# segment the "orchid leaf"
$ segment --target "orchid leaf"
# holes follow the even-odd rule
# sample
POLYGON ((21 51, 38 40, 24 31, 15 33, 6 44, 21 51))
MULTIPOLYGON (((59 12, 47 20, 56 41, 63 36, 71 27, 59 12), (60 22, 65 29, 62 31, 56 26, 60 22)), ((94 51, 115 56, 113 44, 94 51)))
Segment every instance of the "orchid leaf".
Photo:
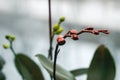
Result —
POLYGON ((108 51, 108 47, 107 49, 104 45, 102 45, 98 47, 95 53, 91 63, 88 71, 88 75, 87 80, 114 80, 115 79, 115 75, 116 71, 115 64, 114 60, 109 50, 108 51))
MULTIPOLYGON (((58 65, 56 65, 56 76, 57 80, 75 80, 75 79, 74 75, 70 72, 64 69, 58 65)), ((53 62, 41 54, 36 55, 38 58, 40 62, 43 66, 49 73, 52 77, 53 75, 53 62)))
POLYGON ((82 69, 77 69, 69 71, 75 76, 79 76, 85 74, 87 74, 88 68, 80 68, 82 69))
POLYGON ((42 72, 36 63, 27 56, 23 54, 19 53, 21 54, 17 54, 15 57, 15 64, 17 69, 23 78, 25 80, 44 80, 44 78, 42 72))

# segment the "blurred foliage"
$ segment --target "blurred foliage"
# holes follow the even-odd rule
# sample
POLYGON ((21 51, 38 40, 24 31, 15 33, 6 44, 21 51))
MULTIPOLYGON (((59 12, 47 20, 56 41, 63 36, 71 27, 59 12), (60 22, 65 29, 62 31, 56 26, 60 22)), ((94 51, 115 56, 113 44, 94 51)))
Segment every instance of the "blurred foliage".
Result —
POLYGON ((21 53, 20 53, 16 55, 15 58, 15 64, 17 69, 22 76, 24 80, 44 80, 44 78, 41 70, 37 65, 35 62, 25 55, 21 53))
POLYGON ((3 72, 2 73, 2 69, 5 63, 4 59, 0 56, 0 80, 6 80, 6 78, 3 72))
POLYGON ((87 80, 114 80, 116 71, 115 64, 115 63, 111 54, 107 48, 103 45, 102 45, 100 46, 99 46, 95 53, 92 61, 89 68, 88 72, 88 76, 87 80))
MULTIPOLYGON (((95 53, 89 68, 83 68, 70 71, 68 71, 62 68, 58 65, 57 64, 56 74, 57 80, 75 80, 75 77, 78 76, 83 75, 81 74, 86 74, 88 75, 87 80, 113 80, 115 79, 115 75, 116 71, 115 64, 114 60, 111 54, 107 48, 103 45, 100 45, 97 49, 95 53)), ((50 75, 53 75, 53 62, 44 56, 45 55, 38 54, 37 56, 39 60, 43 67, 47 70, 50 75)))
POLYGON ((71 70, 70 72, 75 76, 79 76, 83 74, 86 74, 88 72, 88 68, 81 68, 79 69, 71 70))
MULTIPOLYGON (((56 68, 56 74, 57 80, 75 80, 75 76, 74 78, 73 74, 66 70, 61 67, 62 66, 57 65, 56 68)), ((53 62, 44 56, 44 55, 39 54, 35 56, 39 57, 38 58, 40 62, 43 66, 48 72, 49 74, 53 76, 53 62)))
MULTIPOLYGON (((59 65, 57 63, 56 68, 56 80, 76 80, 76 79, 77 76, 81 76, 83 74, 87 74, 87 80, 113 80, 115 79, 116 69, 115 63, 113 58, 109 50, 104 45, 100 45, 95 52, 92 60, 90 64, 90 67, 86 68, 81 68, 69 71, 63 68, 59 65)), ((15 65, 18 71, 21 75, 23 79, 24 80, 45 80, 44 76, 40 68, 34 61, 24 54, 22 53, 20 53, 16 54, 15 52, 15 57, 14 62, 15 60, 15 65)), ((36 55, 40 62, 43 67, 44 67, 51 77, 53 77, 53 64, 55 64, 51 61, 53 60, 48 59, 48 58, 41 54, 38 54, 36 55)), ((2 70, 3 66, 5 63, 4 59, 0 56, 0 70, 1 70, 2 70)), ((4 80, 6 79, 4 74, 0 71, 0 76, 0 80, 4 80)))
POLYGON ((5 75, 4 76, 3 72, 0 71, 0 80, 6 80, 5 75))
POLYGON ((0 56, 0 71, 2 69, 5 63, 4 59, 0 56))

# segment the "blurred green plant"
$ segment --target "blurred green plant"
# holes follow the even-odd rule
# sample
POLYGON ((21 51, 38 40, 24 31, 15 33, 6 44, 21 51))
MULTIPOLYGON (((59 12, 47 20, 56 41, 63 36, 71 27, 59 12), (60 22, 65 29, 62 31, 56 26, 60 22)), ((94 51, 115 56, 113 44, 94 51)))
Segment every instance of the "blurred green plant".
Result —
POLYGON ((100 45, 102 46, 99 46, 95 53, 90 65, 90 67, 89 67, 87 75, 88 75, 87 80, 114 80, 115 79, 115 75, 116 71, 115 64, 114 60, 111 54, 108 49, 108 47, 107 49, 104 45, 100 45))
MULTIPOLYGON (((109 34, 109 32, 108 30, 100 29, 97 30, 92 27, 88 27, 83 29, 80 31, 78 31, 74 29, 68 31, 64 36, 62 35, 60 35, 63 31, 64 30, 62 26, 61 27, 61 23, 65 21, 65 17, 64 16, 60 18, 58 22, 52 26, 51 13, 51 0, 48 0, 49 6, 49 36, 50 44, 48 54, 48 58, 41 54, 37 54, 36 56, 40 62, 40 63, 43 67, 49 74, 51 78, 51 80, 76 80, 76 77, 85 74, 87 75, 87 80, 113 80, 115 79, 116 69, 115 63, 113 58, 108 48, 107 49, 104 45, 100 45, 95 52, 92 60, 89 67, 87 68, 81 68, 69 71, 61 67, 60 65, 56 64, 57 62, 57 56, 60 51, 59 47, 62 47, 66 42, 66 38, 69 37, 74 40, 79 40, 79 35, 83 33, 89 33, 93 34, 98 35, 101 33, 109 34), (54 51, 54 57, 53 55, 53 40, 55 35, 57 36, 57 40, 56 38, 57 43, 54 51), (54 58, 54 61, 53 59, 54 58)), ((29 57, 23 53, 16 53, 13 46, 13 43, 15 40, 16 39, 14 35, 6 35, 5 37, 9 42, 9 44, 6 44, 8 43, 3 44, 3 48, 6 49, 10 49, 14 55, 14 61, 16 68, 20 74, 23 79, 24 80, 45 80, 45 76, 47 75, 43 75, 43 73, 40 67, 29 57)), ((5 63, 3 59, 0 56, 0 80, 4 80, 6 79, 4 74, 3 74, 1 70, 2 70, 4 63, 5 63)))
POLYGON ((6 80, 6 78, 3 72, 2 71, 3 67, 5 63, 4 58, 3 60, 2 56, 0 56, 0 80, 6 80))
MULTIPOLYGON (((9 44, 5 44, 7 43, 3 44, 3 48, 8 49, 10 49, 14 55, 15 59, 14 58, 15 65, 18 71, 21 75, 23 79, 24 80, 41 80, 39 79, 44 80, 44 77, 41 70, 37 64, 31 59, 29 57, 22 53, 16 53, 13 47, 13 43, 15 40, 15 36, 13 35, 6 35, 5 37, 9 42, 9 44)), ((2 76, 2 73, 1 74, 2 76)))

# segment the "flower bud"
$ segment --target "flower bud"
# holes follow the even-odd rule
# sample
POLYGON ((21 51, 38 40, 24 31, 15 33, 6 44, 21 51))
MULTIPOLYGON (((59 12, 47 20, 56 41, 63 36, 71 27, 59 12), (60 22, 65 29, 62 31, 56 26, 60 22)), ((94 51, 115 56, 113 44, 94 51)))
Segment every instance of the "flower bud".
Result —
POLYGON ((78 38, 79 40, 78 35, 74 34, 70 36, 72 37, 71 38, 74 40, 78 40, 78 38))
POLYGON ((65 21, 65 17, 64 16, 59 19, 60 23, 64 21, 65 21))
POLYGON ((8 41, 10 39, 10 35, 6 35, 5 37, 8 41))
POLYGON ((56 23, 53 27, 53 31, 55 31, 59 29, 60 25, 61 24, 56 23))
POLYGON ((93 30, 95 28, 91 27, 87 27, 87 28, 84 29, 86 30, 93 30))
POLYGON ((57 43, 60 45, 64 45, 66 42, 63 36, 61 35, 60 34, 57 38, 57 43))
POLYGON ((78 31, 74 29, 73 29, 69 31, 71 32, 69 33, 74 34, 78 34, 78 31))
POLYGON ((10 35, 11 42, 12 41, 16 40, 15 39, 15 36, 14 35, 10 35))
POLYGON ((100 31, 106 34, 109 34, 109 31, 104 29, 105 30, 102 30, 100 31))
POLYGON ((14 41, 15 40, 15 36, 13 35, 6 35, 5 38, 10 41, 14 41))
POLYGON ((59 34, 63 32, 63 28, 61 27, 59 27, 59 29, 53 32, 56 34, 59 34))
POLYGON ((93 34, 98 35, 99 35, 99 31, 95 30, 94 29, 93 34))
POLYGON ((10 48, 9 47, 9 45, 5 43, 4 45, 3 43, 3 48, 6 49, 10 48))
POLYGON ((109 34, 108 30, 107 32, 104 32, 102 33, 109 34))

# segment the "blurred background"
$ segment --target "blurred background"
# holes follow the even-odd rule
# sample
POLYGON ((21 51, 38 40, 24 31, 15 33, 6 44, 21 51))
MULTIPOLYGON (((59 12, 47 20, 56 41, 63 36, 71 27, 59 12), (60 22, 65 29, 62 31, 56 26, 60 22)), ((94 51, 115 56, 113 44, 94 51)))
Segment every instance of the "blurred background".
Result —
MULTIPOLYGON (((57 63, 67 70, 72 70, 78 68, 85 68, 89 67, 90 62, 97 47, 101 44, 105 44, 110 50, 115 60, 117 71, 115 80, 120 80, 120 76, 119 78, 120 72, 120 44, 119 40, 120 36, 120 0, 52 0, 52 23, 55 24, 61 16, 65 16, 66 20, 62 25, 64 29, 63 35, 67 30, 74 29, 80 30, 85 27, 89 26, 93 26, 96 28, 108 29, 110 31, 110 35, 108 35, 102 34, 97 36, 90 34, 84 34, 80 36, 80 40, 78 41, 68 40, 67 38, 67 43, 62 48, 61 46, 61 51, 58 57, 58 61, 57 63)), ((17 53, 18 52, 23 52, 33 59, 35 62, 39 64, 39 60, 34 55, 39 53, 44 55, 47 56, 49 47, 49 38, 48 21, 48 0, 0 0, 0 55, 5 59, 6 63, 3 70, 2 70, 6 76, 6 80, 22 80, 21 76, 17 73, 14 63, 14 57, 10 50, 5 50, 1 47, 3 43, 8 43, 6 39, 3 37, 7 34, 13 34, 16 36, 16 40, 14 43, 14 47, 17 53)), ((86 75, 81 75, 83 76, 77 77, 77 80, 86 80, 86 75)), ((50 79, 46 71, 43 68, 44 75, 47 75, 46 80, 50 80, 50 79)), ((56 44, 56 40, 54 40, 54 45, 56 44)))

